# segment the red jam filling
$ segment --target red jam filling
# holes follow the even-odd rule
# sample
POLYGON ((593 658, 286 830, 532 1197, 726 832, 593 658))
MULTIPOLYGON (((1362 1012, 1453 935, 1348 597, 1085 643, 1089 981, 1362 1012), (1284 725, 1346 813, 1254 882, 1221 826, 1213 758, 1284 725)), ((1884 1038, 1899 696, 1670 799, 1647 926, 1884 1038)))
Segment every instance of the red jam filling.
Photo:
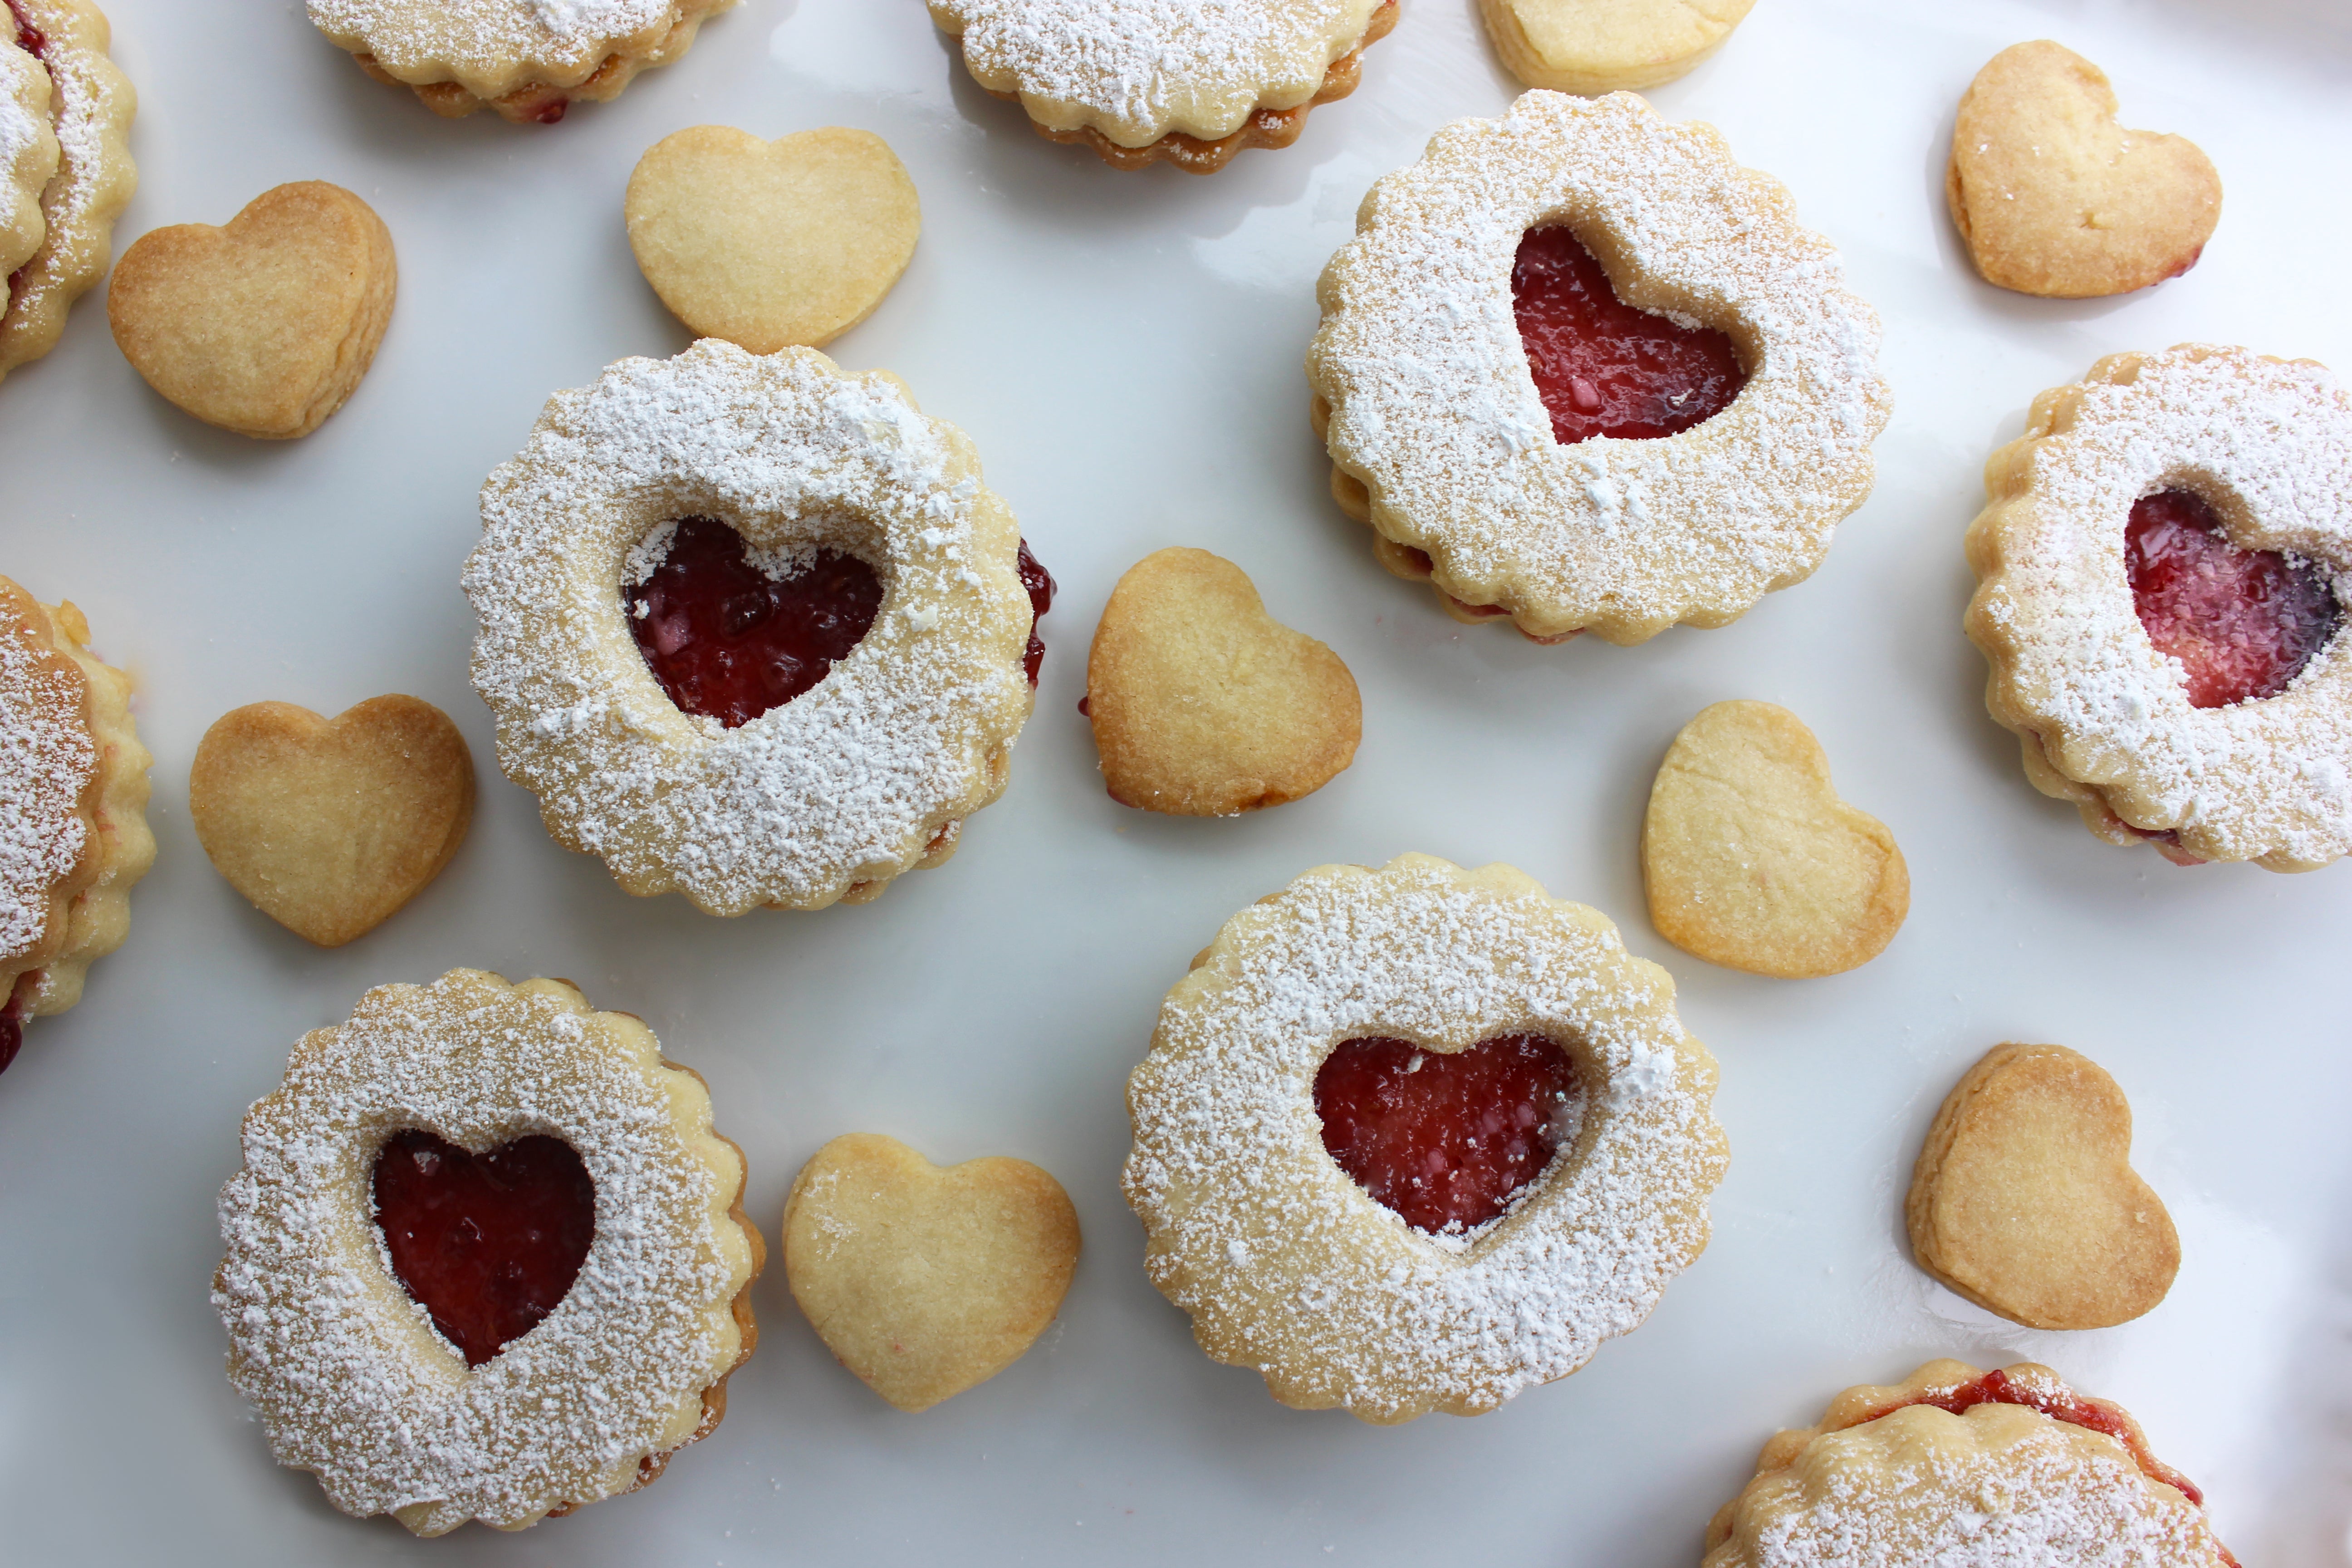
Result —
POLYGON ((1380 1202, 1424 1233, 1460 1232, 1496 1217, 1545 1169, 1557 1151, 1568 1110, 1580 1092, 1573 1063, 1557 1045, 1537 1035, 1492 1037, 1457 1054, 1437 1053, 1396 1037, 1367 1037, 1344 1041, 1324 1060, 1313 1090, 1326 1149, 1337 1163, 1380 1202))
POLYGON ((1051 575, 1036 559, 1024 538, 1020 542, 1017 559, 1017 571, 1033 606, 1033 623, 1024 658, 1024 667, 1029 682, 1034 688, 1037 685, 1045 647, 1036 630, 1036 621, 1050 610, 1056 585, 1051 575))
POLYGON ((16 1058, 21 1048, 23 1035, 22 1018, 29 1011, 32 994, 39 980, 41 971, 28 971, 18 976, 4 1004, 0 1004, 0 1072, 4 1072, 16 1058))
POLYGON ((1729 336, 1709 328, 1685 328, 1665 317, 1641 310, 1620 300, 1604 269, 1568 226, 1549 226, 1526 231, 1517 251, 1511 281, 1517 327, 1536 387, 1552 420, 1554 440, 1564 446, 1600 437, 1651 439, 1675 435, 1709 418, 1733 402, 1748 377, 1729 336))
POLYGON ((2326 645, 2336 631, 2339 606, 2321 574, 2274 552, 2244 550, 2229 541, 2212 507, 2192 491, 2171 489, 2142 498, 2131 509, 2126 533, 2126 564, 2138 617, 2156 648, 2182 661, 2191 706, 2213 708, 2278 695, 2326 645))
POLYGON ((741 535, 722 521, 695 515, 678 521, 667 555, 644 583, 625 589, 624 604, 636 642, 656 678, 679 710, 713 718, 733 729, 813 689, 868 631, 881 603, 882 587, 871 565, 854 556, 823 548, 793 576, 772 577, 750 557, 741 535))
POLYGON ((480 1366, 539 1323, 568 1292, 594 1236, 594 1187, 576 1151, 558 1138, 541 1135, 521 1138, 477 1155, 420 1130, 406 1130, 386 1141, 373 1173, 376 1220, 389 1250, 394 1275, 472 1366, 480 1366))

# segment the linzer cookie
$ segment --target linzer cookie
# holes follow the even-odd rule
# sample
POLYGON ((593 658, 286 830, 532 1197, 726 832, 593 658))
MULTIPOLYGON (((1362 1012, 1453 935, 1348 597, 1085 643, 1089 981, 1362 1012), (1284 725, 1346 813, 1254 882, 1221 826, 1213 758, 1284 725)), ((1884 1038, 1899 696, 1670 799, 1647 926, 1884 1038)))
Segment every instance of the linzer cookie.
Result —
POLYGON ((1297 141, 1311 108, 1349 96, 1360 82, 1361 51, 1396 25, 1398 0, 929 0, 938 27, 960 40, 962 58, 973 79, 996 97, 1020 102, 1038 132, 1057 142, 1086 144, 1112 166, 1133 171, 1163 161, 1194 174, 1215 172, 1244 147, 1280 148, 1297 141))
POLYGON ((704 19, 732 7, 738 0, 307 0, 310 20, 331 42, 349 51, 370 77, 387 85, 406 86, 436 114, 459 118, 487 105, 510 122, 552 123, 561 120, 574 100, 606 101, 617 96, 642 68, 671 63, 688 51, 704 19))
POLYGON ((212 1298, 230 1341, 229 1380, 257 1407, 278 1462, 314 1473, 334 1506, 359 1517, 388 1512, 418 1535, 440 1535, 473 1519, 509 1531, 653 1481, 678 1449, 714 1431, 725 1413, 726 1381, 757 1339, 749 1290, 764 1260, 761 1235, 742 1215, 743 1157, 712 1125, 711 1101, 699 1076, 664 1058, 653 1032, 631 1016, 593 1010, 569 984, 454 970, 429 986, 385 985, 364 994, 347 1023, 307 1034, 292 1053, 282 1086, 253 1105, 243 1121, 243 1168, 222 1188, 218 1213, 226 1249, 212 1298))
POLYGON ((79 1000, 89 963, 117 949, 127 934, 129 889, 151 866, 156 846, 142 815, 149 797, 148 753, 139 742, 129 710, 130 679, 89 654, 88 624, 74 605, 42 605, 11 580, 0 576, 0 1071, 13 1060, 21 1046, 26 1018, 65 1012, 79 1000))
POLYGON ((1150 1279, 1192 1317, 1196 1340, 1213 1359, 1258 1370, 1282 1403, 1395 1424, 1432 1411, 1475 1415, 1583 1365, 1604 1340, 1634 1329, 1708 1238, 1707 1200, 1727 1165, 1726 1140, 1711 1111, 1716 1063, 1679 1026, 1666 972, 1627 954, 1612 923, 1503 865, 1470 871, 1428 856, 1404 855, 1382 868, 1321 867, 1232 918, 1164 1001, 1150 1051, 1129 1080, 1134 1140, 1123 1187, 1145 1226, 1150 1279))
POLYGON ((1399 575, 1433 584, 1448 613, 1467 623, 1507 618, 1537 642, 1559 642, 1588 628, 1612 643, 1636 644, 1677 623, 1717 627, 1817 568, 1837 523, 1870 492, 1873 440, 1889 416, 1890 395, 1875 367, 1877 316, 1845 287, 1834 248, 1797 224, 1792 202, 1779 183, 1738 164, 1712 126, 1664 121, 1631 93, 1589 101, 1537 90, 1521 96, 1503 119, 1457 121, 1433 138, 1421 163, 1378 182, 1318 286, 1324 319, 1306 359, 1315 426, 1330 451, 1335 498, 1349 515, 1371 524, 1381 562, 1399 575))
POLYGON ((58 168, 60 151, 51 115, 52 86, 47 71, 17 40, 23 35, 10 14, 0 7, 0 275, 12 274, 34 257, 47 234, 41 196, 58 168))
MULTIPOLYGON (((57 152, 54 170, 39 191, 41 221, 33 250, 8 273, 8 299, 0 321, 0 374, 47 354, 60 338, 69 305, 103 278, 111 258, 111 227, 136 188, 136 172, 127 141, 137 101, 130 83, 107 56, 111 37, 106 18, 89 0, 8 0, 0 25, 12 26, 15 45, 36 62, 47 80, 47 110, 57 152)), ((13 171, 20 184, 37 172, 44 159, 41 136, 24 125, 0 126, 0 157, 14 144, 13 171)), ((20 207, 8 231, 16 248, 35 233, 20 207)), ((28 115, 39 90, 20 80, 14 102, 28 115)))
POLYGON ((1935 1564, 1937 1568, 2013 1568, 2024 1564, 2132 1564, 2138 1568, 2236 1568, 2235 1560, 2213 1535, 2198 1488, 2154 1457, 2137 1423, 2119 1405, 2078 1394, 2047 1367, 2023 1363, 1989 1373, 1953 1360, 1929 1362, 1899 1385, 1849 1387, 1814 1427, 1780 1432, 1765 1445, 1754 1479, 1709 1523, 1702 1568, 1847 1568, 1853 1564, 1935 1564))
POLYGON ((603 858, 625 889, 642 896, 676 890, 716 914, 869 900, 904 869, 945 863, 967 818, 1003 794, 1012 744, 1030 713, 1044 647, 1034 631, 1054 592, 1005 503, 982 483, 976 451, 960 430, 920 414, 903 384, 882 371, 851 377, 813 349, 761 356, 708 339, 673 359, 618 361, 593 386, 553 396, 522 452, 491 474, 480 496, 484 531, 463 578, 480 623, 471 673, 498 723, 498 759, 509 778, 538 795, 548 830, 565 846, 603 858))
POLYGON ((1755 0, 1479 0, 1479 9, 1496 53, 1524 85, 1588 95, 1654 87, 1679 79, 1720 47, 1751 9, 1755 0))
POLYGON ((1989 662, 1988 710, 2020 738, 2026 776, 2039 791, 2075 805, 2092 833, 2115 845, 2151 844, 2176 864, 2250 860, 2279 872, 2316 868, 2352 848, 2352 642, 2336 634, 2352 584, 2352 395, 2320 364, 2262 357, 2245 349, 2189 344, 2158 354, 2122 353, 2099 361, 2082 382, 2044 392, 2032 402, 2023 437, 1996 451, 1985 468, 1989 504, 1967 532, 1968 557, 1979 580, 1965 628, 1989 662))

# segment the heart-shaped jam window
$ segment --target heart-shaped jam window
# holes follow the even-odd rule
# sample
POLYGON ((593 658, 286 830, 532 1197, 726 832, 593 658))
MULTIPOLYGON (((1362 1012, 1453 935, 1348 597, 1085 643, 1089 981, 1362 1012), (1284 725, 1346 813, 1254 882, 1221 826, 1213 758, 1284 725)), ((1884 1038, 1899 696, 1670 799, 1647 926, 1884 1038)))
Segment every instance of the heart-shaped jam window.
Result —
POLYGON ((2323 574, 2276 552, 2246 550, 2230 542, 2214 510, 2193 490, 2168 489, 2141 498, 2131 509, 2126 534, 2126 563, 2137 616, 2155 648, 2181 660, 2190 705, 2199 708, 2222 707, 2280 694, 2335 634, 2340 609, 2323 574))
POLYGON ((471 1366, 482 1365, 538 1324, 566 1296, 594 1238, 594 1186, 576 1150, 554 1136, 532 1135, 475 1154, 421 1130, 404 1130, 386 1141, 376 1163, 373 1182, 376 1217, 396 1277, 471 1366))
POLYGON ((1618 297, 1605 270, 1569 226, 1552 226, 1528 230, 1518 247, 1511 280, 1517 324, 1535 385, 1552 422, 1555 441, 1565 446, 1595 437, 1654 438, 1674 436, 1728 407, 1748 378, 1731 337, 1710 328, 1688 327, 1627 304, 1618 297))
POLYGON ((1538 1035, 1493 1037, 1458 1053, 1434 1052, 1401 1038, 1366 1037, 1344 1041, 1328 1055, 1317 1075, 1314 1096, 1326 1149, 1336 1163, 1378 1201, 1425 1233, 1459 1234, 1496 1217, 1545 1170, 1562 1143, 1572 1142, 1584 1103, 1574 1064, 1558 1045, 1538 1035))

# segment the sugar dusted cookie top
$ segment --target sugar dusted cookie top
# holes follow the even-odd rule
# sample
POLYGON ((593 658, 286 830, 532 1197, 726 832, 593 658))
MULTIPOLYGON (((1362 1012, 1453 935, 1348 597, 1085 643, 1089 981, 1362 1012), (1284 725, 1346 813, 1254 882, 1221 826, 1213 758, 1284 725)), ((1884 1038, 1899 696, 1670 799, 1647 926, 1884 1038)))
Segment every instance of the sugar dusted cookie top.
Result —
POLYGON ((961 37, 964 60, 974 78, 992 91, 1018 94, 1033 120, 1054 131, 1090 126, 1121 146, 1141 146, 1172 131, 1211 141, 1234 132, 1255 108, 1287 109, 1307 101, 1321 85, 1328 66, 1355 47, 1381 0, 930 0, 930 12, 940 29, 961 37))
POLYGON ((722 9, 733 0, 712 5, 698 0, 307 0, 310 18, 333 43, 352 51, 368 53, 388 73, 403 80, 454 79, 481 98, 494 98, 535 79, 569 86, 586 78, 612 53, 648 50, 669 32, 683 14, 722 9))
MULTIPOLYGON (((85 711, 87 680, 72 658, 58 647, 48 612, 16 584, 0 577, 0 979, 13 981, 18 965, 45 954, 62 940, 66 904, 97 866, 96 835, 89 817, 100 762, 85 711)), ((0 983, 0 1005, 7 1003, 7 985, 0 983)))

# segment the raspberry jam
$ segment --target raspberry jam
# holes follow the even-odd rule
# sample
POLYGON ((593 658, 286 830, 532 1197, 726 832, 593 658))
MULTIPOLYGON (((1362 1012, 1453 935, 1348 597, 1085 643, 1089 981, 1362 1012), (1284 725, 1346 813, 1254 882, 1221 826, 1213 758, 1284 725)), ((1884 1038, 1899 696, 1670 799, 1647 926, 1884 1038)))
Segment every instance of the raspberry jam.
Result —
POLYGON ((5 1001, 0 1003, 0 1072, 4 1072, 20 1051, 23 1037, 23 1016, 29 1011, 32 994, 40 979, 41 971, 29 971, 18 975, 5 1001))
POLYGON ((1037 685, 1045 647, 1036 630, 1036 622, 1050 610, 1055 589, 1054 579, 1036 559, 1024 538, 1020 542, 1017 559, 1017 570, 1033 608, 1033 623, 1024 658, 1024 667, 1029 682, 1034 688, 1037 685))
POLYGON ((654 675, 680 710, 709 716, 732 730, 816 687, 868 631, 881 603, 882 588, 873 567, 855 556, 823 548, 790 576, 772 576, 749 554, 741 535, 722 521, 696 515, 677 521, 665 557, 643 583, 624 588, 624 605, 634 636, 654 675))
POLYGON ((472 1367, 482 1365, 540 1322, 570 1289, 594 1236, 594 1187, 576 1151, 557 1137, 528 1136, 476 1155, 420 1130, 406 1130, 387 1140, 376 1163, 373 1180, 376 1222, 389 1250, 394 1275, 472 1367))
POLYGON ((1685 328, 1665 317, 1641 310, 1620 300, 1604 269, 1568 226, 1549 226, 1527 230, 1521 240, 1511 277, 1517 329, 1537 389, 1550 416, 1556 442, 1565 446, 1597 437, 1654 438, 1674 436, 1709 418, 1733 402, 1748 377, 1729 336, 1709 328, 1685 328))
POLYGON ((2280 694, 2335 634, 2339 606, 2322 574, 2275 552, 2244 550, 2229 541, 2212 507, 2190 490, 2169 489, 2142 498, 2131 509, 2126 533, 2126 565, 2138 617, 2156 648, 2182 661, 2190 704, 2202 710, 2280 694))
POLYGON ((1557 1045, 1537 1035, 1492 1037, 1454 1055, 1430 1051, 1401 1038, 1352 1038, 1335 1048, 1318 1072, 1314 1093, 1325 1147, 1336 1163, 1379 1201, 1424 1233, 1459 1233, 1496 1217, 1545 1168, 1571 1128, 1581 1101, 1573 1063, 1557 1045))

